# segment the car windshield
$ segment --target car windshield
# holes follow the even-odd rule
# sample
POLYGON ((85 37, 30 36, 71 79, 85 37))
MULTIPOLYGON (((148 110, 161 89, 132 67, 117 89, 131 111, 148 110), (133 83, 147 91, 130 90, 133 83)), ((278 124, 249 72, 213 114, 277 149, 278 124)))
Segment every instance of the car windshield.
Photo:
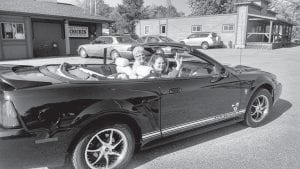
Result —
POLYGON ((116 37, 116 40, 120 43, 134 43, 137 42, 129 37, 127 37, 123 36, 125 37, 116 37))

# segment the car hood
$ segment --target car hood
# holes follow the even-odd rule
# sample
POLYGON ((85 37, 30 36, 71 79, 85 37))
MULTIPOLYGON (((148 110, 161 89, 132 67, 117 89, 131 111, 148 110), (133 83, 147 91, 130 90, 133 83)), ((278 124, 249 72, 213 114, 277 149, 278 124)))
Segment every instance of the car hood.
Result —
POLYGON ((276 79, 276 75, 273 74, 262 70, 261 69, 248 66, 242 65, 238 65, 233 67, 229 66, 226 66, 226 67, 235 72, 241 74, 250 74, 255 75, 253 74, 262 75, 262 74, 270 77, 273 79, 276 79))

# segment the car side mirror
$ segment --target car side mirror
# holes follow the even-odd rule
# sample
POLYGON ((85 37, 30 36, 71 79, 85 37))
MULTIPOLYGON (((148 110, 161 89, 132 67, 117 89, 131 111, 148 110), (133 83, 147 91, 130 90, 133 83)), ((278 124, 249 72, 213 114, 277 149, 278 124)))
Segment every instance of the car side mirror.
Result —
POLYGON ((220 77, 225 78, 229 77, 230 73, 224 68, 222 68, 220 73, 220 77))
POLYGON ((220 68, 222 69, 219 71, 215 71, 215 75, 214 73, 212 76, 211 82, 213 83, 221 80, 225 78, 229 77, 230 73, 224 68, 220 68))

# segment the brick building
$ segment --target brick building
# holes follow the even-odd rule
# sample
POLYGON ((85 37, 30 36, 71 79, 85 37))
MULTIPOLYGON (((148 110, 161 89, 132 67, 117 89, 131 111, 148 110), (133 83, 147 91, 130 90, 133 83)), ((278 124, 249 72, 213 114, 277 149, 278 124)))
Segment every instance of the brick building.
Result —
POLYGON ((77 54, 76 49, 81 44, 88 43, 96 36, 102 35, 102 25, 111 23, 112 21, 106 18, 97 16, 92 16, 85 12, 83 9, 73 5, 61 3, 55 0, 0 0, 0 60, 4 60, 26 58, 40 57, 77 54))
POLYGON ((267 8, 270 2, 267 0, 252 0, 235 4, 238 12, 230 14, 215 15, 193 16, 185 17, 165 18, 153 19, 139 20, 136 26, 136 34, 140 36, 149 35, 162 35, 167 36, 177 41, 184 39, 192 33, 203 32, 215 32, 220 36, 225 46, 232 43, 235 48, 252 48, 250 47, 259 48, 277 48, 288 44, 291 40, 293 24, 276 18, 276 13, 267 8))

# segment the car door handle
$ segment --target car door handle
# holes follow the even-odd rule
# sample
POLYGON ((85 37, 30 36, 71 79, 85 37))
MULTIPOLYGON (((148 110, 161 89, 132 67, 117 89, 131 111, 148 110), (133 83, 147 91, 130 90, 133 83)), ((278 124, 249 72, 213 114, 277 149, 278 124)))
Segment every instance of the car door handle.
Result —
POLYGON ((169 94, 177 94, 182 92, 182 88, 178 87, 174 87, 176 88, 170 88, 169 90, 169 94))

